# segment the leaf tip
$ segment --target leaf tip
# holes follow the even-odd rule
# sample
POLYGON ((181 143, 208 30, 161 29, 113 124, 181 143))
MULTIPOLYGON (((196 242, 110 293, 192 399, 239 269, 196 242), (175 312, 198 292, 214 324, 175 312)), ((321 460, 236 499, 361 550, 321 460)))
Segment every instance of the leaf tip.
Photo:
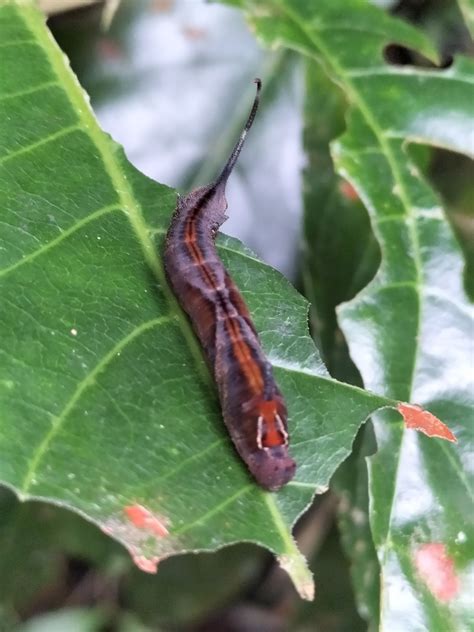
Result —
POLYGON ((402 402, 398 402, 397 409, 403 417, 406 428, 410 429, 414 429, 430 437, 440 438, 457 444, 457 439, 453 432, 439 419, 434 415, 420 406, 402 402))
POLYGON ((152 558, 147 558, 141 555, 133 554, 132 552, 132 559, 135 565, 141 570, 147 573, 152 574, 156 574, 159 561, 159 558, 154 557, 152 558))
POLYGON ((277 557, 278 562, 281 568, 287 572, 291 579, 297 591, 301 598, 310 601, 314 600, 315 590, 314 580, 312 574, 303 555, 298 550, 294 553, 281 555, 277 557))

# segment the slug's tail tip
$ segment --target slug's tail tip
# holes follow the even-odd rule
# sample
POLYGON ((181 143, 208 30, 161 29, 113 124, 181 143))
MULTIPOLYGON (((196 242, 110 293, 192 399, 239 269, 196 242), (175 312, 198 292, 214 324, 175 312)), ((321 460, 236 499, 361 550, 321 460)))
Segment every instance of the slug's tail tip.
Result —
POLYGON ((235 146, 230 156, 221 173, 215 181, 214 180, 213 186, 217 187, 218 186, 225 187, 226 182, 237 160, 245 140, 248 131, 252 125, 254 119, 259 105, 259 96, 262 83, 259 78, 255 78, 254 81, 257 85, 257 89, 252 108, 249 115, 240 137, 235 146))

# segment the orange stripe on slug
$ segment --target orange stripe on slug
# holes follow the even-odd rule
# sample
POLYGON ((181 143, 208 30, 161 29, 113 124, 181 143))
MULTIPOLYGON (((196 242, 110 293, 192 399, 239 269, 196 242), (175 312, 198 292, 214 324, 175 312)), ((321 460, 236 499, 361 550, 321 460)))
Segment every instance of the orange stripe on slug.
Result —
POLYGON ((228 329, 233 350, 237 361, 246 377, 249 387, 253 393, 257 393, 261 392, 264 386, 262 372, 260 367, 253 358, 249 348, 243 339, 241 331, 232 318, 226 318, 225 323, 228 329))

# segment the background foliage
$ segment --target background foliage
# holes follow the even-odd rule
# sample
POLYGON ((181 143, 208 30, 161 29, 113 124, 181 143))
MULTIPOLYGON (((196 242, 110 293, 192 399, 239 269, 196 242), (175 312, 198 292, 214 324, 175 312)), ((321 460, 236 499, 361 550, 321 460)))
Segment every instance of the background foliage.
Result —
MULTIPOLYGON (((465 288, 471 288, 469 199, 472 191, 463 159, 418 147, 406 149, 405 138, 468 152, 472 74, 467 59, 445 69, 412 70, 408 64, 436 61, 432 45, 421 33, 395 23, 363 2, 346 3, 344 14, 323 2, 313 16, 298 2, 242 3, 256 34, 270 44, 283 44, 273 55, 258 50, 236 11, 209 6, 193 13, 164 3, 124 3, 107 35, 99 29, 99 12, 67 15, 51 27, 68 52, 103 126, 124 145, 131 161, 156 180, 186 188, 209 179, 231 145, 248 106, 249 97, 236 97, 250 77, 263 73, 266 87, 264 109, 230 195, 230 209, 242 209, 232 231, 249 243, 261 256, 298 280, 313 303, 312 328, 332 375, 378 393, 426 404, 454 427, 460 440, 457 449, 405 432, 396 418, 375 420, 378 457, 370 459, 368 486, 365 455, 376 450, 370 426, 359 436, 353 455, 333 479, 333 491, 318 501, 298 525, 300 547, 316 570, 319 599, 304 608, 263 550, 240 545, 212 555, 173 557, 152 577, 131 568, 131 561, 114 542, 73 514, 41 503, 19 504, 7 490, 1 498, 3 613, 5 628, 44 611, 63 609, 46 620, 31 620, 29 626, 95 629, 112 620, 117 629, 141 629, 141 626, 266 626, 276 630, 290 622, 294 629, 365 629, 356 612, 339 539, 334 529, 336 510, 347 557, 350 559, 360 614, 373 626, 396 630, 401 615, 408 617, 404 629, 462 629, 468 626, 472 536, 469 530, 469 414, 461 369, 468 346, 453 343, 455 331, 468 337, 472 323, 461 285, 462 259, 427 179, 431 177, 447 200, 448 213, 468 258, 465 288), (299 172, 304 156, 299 133, 304 122, 305 170, 303 257, 298 256, 299 172), (197 97, 193 79, 199 71, 206 101, 185 109, 186 134, 175 103, 197 97), (145 43, 158 35, 182 42, 143 56, 145 43), (350 103, 349 130, 331 148, 338 169, 356 189, 334 174, 328 144, 345 130, 350 103), (415 351, 419 377, 414 392, 404 380, 415 351), (377 278, 336 317, 335 307, 367 286, 382 259, 377 278), (380 54, 397 31, 397 42, 410 48, 386 48, 387 66, 380 54), (302 52, 310 58, 308 63, 293 54, 286 47, 302 52), (355 367, 349 358, 339 324, 349 343, 355 367), (384 589, 382 618, 379 610, 379 585, 384 589), (426 562, 438 585, 426 580, 426 562), (394 594, 410 596, 400 607, 394 594), (413 90, 413 82, 423 82, 423 90, 413 90), (425 497, 413 517, 413 504, 425 497)), ((165 394, 155 376, 154 348, 163 349, 163 337, 173 354, 182 344, 172 326, 118 361, 119 374, 94 372, 93 395, 79 416, 82 429, 88 407, 95 411, 84 442, 76 432, 61 434, 42 469, 30 469, 29 481, 23 460, 30 458, 42 424, 30 425, 31 407, 49 410, 55 367, 43 362, 73 353, 60 390, 75 384, 100 349, 110 347, 114 332, 124 332, 133 312, 137 323, 154 322, 161 302, 138 291, 150 287, 135 239, 125 231, 113 212, 117 202, 83 138, 72 146, 59 142, 56 152, 43 151, 29 164, 28 148, 17 165, 3 160, 3 187, 13 221, 7 219, 5 262, 23 273, 10 283, 11 301, 20 311, 4 310, 7 326, 17 332, 8 355, 29 360, 28 398, 11 397, 20 421, 3 427, 3 444, 11 449, 3 461, 3 481, 38 496, 61 500, 80 509, 130 545, 130 533, 124 533, 114 508, 138 500, 132 467, 123 481, 123 461, 135 456, 139 481, 152 453, 142 439, 157 431, 149 440, 166 464, 187 457, 175 451, 186 448, 176 427, 162 445, 163 427, 144 422, 165 394), (17 253, 34 253, 40 240, 60 243, 80 213, 101 208, 92 237, 80 233, 41 262, 24 265, 17 253), (134 412, 104 403, 114 384, 129 384, 134 357, 141 360, 136 374, 140 391, 149 393, 149 405, 141 397, 139 433, 134 412), (134 432, 127 437, 128 454, 123 453, 123 423, 97 436, 97 420, 134 416, 134 432), (58 352, 45 356, 43 330, 57 331, 58 352), (95 436, 96 456, 108 474, 98 476, 87 447, 95 436), (32 168, 43 174, 50 160, 48 180, 31 181, 32 168), (51 211, 48 222, 37 222, 46 199, 51 211), (86 320, 70 319, 89 300, 86 320), (116 270, 105 286, 97 270, 116 270), (62 296, 53 315, 46 297, 62 296), (78 333, 96 331, 93 340, 81 342, 78 333), (82 463, 79 470, 70 467, 79 451, 82 463), (26 190, 31 217, 24 215, 26 190), (115 467, 119 485, 110 482, 115 467)), ((222 240, 222 253, 246 293, 273 361, 281 363, 281 379, 296 393, 292 409, 300 409, 295 446, 301 445, 300 463, 308 459, 299 490, 290 488, 276 502, 251 489, 250 505, 240 501, 223 517, 237 522, 226 541, 250 538, 299 559, 290 539, 277 540, 347 453, 356 428, 382 401, 328 381, 310 342, 298 341, 305 329, 304 304, 234 240, 222 240), (305 455, 305 444, 313 439, 309 410, 317 406, 322 424, 315 435, 325 440, 305 455), (336 444, 324 423, 340 423, 336 444), (300 375, 284 377, 290 358, 300 375), (314 451, 328 456, 315 466, 314 451), (287 331, 281 323, 300 323, 287 331)), ((48 106, 55 114, 46 119, 38 96, 29 98, 24 76, 4 75, 3 90, 17 95, 13 111, 18 129, 4 116, 4 151, 21 157, 21 151, 77 123, 56 94, 48 90, 48 106)), ((102 138, 88 115, 80 115, 101 154, 114 158, 146 211, 145 225, 126 208, 140 235, 159 236, 174 203, 170 190, 153 188, 102 138)), ((428 5, 417 13, 401 4, 398 10, 422 26, 445 55, 471 45, 455 5, 428 5)), ((159 553, 224 543, 225 523, 213 523, 159 553)), ((194 376, 170 393, 169 411, 183 392, 201 402, 206 425, 216 405, 194 376)), ((225 471, 233 452, 222 447, 198 502, 212 502, 217 488, 208 484, 225 471)), ((238 462, 221 483, 222 503, 246 488, 238 462)), ((221 436, 217 422, 193 435, 192 450, 221 436)), ((173 510, 186 530, 185 500, 173 510)), ((50 80, 31 66, 26 80, 50 80)), ((3 384, 9 390, 18 380, 10 369, 3 384)), ((155 544, 139 541, 138 546, 156 556, 155 544)), ((190 474, 175 480, 183 495, 190 474)), ((62 74, 66 94, 77 94, 62 74)), ((306 582, 303 566, 292 577, 306 582)), ((194 486, 203 469, 191 469, 194 486)), ((195 358, 176 360, 194 367, 195 358)), ((24 382, 25 367, 15 367, 24 382)), ((130 402, 135 402, 137 389, 131 389, 130 402)), ((22 67, 17 56, 10 67, 22 67)))

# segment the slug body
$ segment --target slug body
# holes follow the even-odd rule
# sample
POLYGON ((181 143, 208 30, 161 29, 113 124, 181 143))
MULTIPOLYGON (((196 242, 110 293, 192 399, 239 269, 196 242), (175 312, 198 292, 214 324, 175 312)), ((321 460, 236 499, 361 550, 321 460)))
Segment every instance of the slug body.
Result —
POLYGON ((242 147, 246 134, 252 123, 257 109, 261 82, 257 80, 257 95, 244 130, 221 174, 212 184, 197 189, 180 199, 167 234, 164 256, 165 268, 171 286, 180 304, 188 315, 214 374, 225 423, 238 452, 259 484, 268 490, 278 490, 294 476, 296 466, 288 451, 287 409, 282 395, 275 382, 270 364, 263 352, 258 336, 243 298, 218 257, 214 242, 217 231, 226 218, 227 202, 225 196, 226 183, 242 147))

